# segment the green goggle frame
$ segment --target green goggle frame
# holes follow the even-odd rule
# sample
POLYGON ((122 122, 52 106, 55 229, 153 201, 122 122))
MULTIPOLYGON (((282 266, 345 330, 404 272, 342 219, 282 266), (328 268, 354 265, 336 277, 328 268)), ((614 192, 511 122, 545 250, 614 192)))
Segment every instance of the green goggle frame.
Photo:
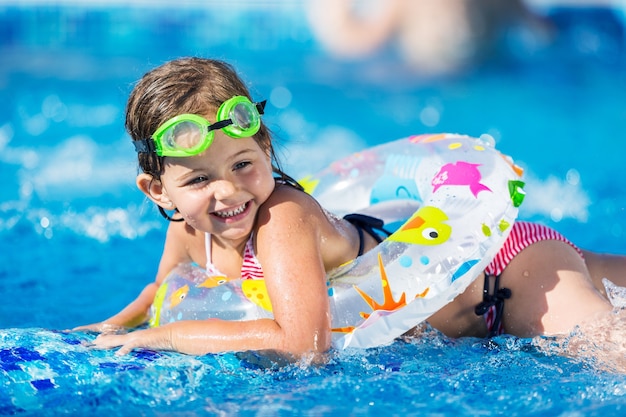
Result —
POLYGON ((216 122, 212 124, 203 117, 195 114, 181 114, 170 119, 161 125, 149 139, 142 139, 133 141, 137 153, 155 153, 159 156, 186 157, 198 155, 208 149, 214 139, 214 131, 220 129, 227 135, 233 138, 240 138, 251 137, 259 131, 261 123, 260 118, 264 111, 266 100, 259 103, 252 103, 246 96, 234 96, 221 104, 216 115, 216 122))

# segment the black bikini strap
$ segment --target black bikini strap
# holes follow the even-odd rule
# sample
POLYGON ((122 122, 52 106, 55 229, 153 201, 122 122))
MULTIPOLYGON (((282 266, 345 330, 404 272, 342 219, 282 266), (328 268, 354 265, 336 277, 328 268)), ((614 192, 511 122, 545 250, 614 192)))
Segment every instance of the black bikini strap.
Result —
POLYGON ((388 236, 392 234, 383 228, 384 224, 383 220, 363 214, 353 213, 344 216, 344 219, 354 225, 358 232, 359 236, 359 247, 358 256, 363 255, 364 246, 363 231, 365 231, 369 234, 380 244, 383 240, 379 234, 374 231, 377 230, 388 236))
POLYGON ((493 275, 485 274, 483 294, 483 301, 475 307, 475 314, 481 316, 488 312, 490 307, 494 306, 496 307, 496 311, 493 324, 488 336, 490 338, 496 336, 503 316, 504 302, 507 299, 511 298, 511 290, 507 288, 500 288, 500 275, 495 275, 494 291, 490 294, 489 287, 490 279, 493 275))
POLYGON ((364 230, 373 237, 374 237, 377 242, 380 243, 384 240, 376 231, 381 231, 385 236, 390 236, 391 232, 387 231, 384 227, 384 221, 378 218, 362 214, 356 213, 344 215, 344 219, 356 226, 364 230))
POLYGON ((364 247, 364 242, 363 229, 360 227, 356 226, 359 238, 359 247, 357 256, 359 256, 363 255, 364 247))

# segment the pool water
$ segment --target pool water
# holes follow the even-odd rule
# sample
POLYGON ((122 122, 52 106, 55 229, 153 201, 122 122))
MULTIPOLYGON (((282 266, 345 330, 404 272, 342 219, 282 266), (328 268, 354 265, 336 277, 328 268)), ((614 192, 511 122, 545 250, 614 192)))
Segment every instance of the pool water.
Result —
POLYGON ((621 415, 624 411, 625 380, 622 375, 597 372, 590 367, 561 357, 542 354, 527 340, 499 337, 488 343, 477 339, 449 340, 433 333, 413 342, 398 342, 383 348, 335 353, 324 367, 290 365, 278 366, 253 354, 228 354, 197 357, 168 353, 142 351, 120 359, 101 351, 92 351, 81 345, 86 337, 79 335, 68 335, 33 329, 13 330, 9 340, 0 332, 4 346, 15 347, 10 362, 0 349, 0 363, 12 384, 0 392, 0 414, 5 415, 58 415, 62 414, 101 415, 261 415, 522 415, 621 415))
POLYGON ((626 377, 597 369, 592 363, 552 354, 532 341, 501 336, 492 343, 476 339, 450 340, 430 331, 424 338, 366 351, 332 353, 328 366, 279 366, 260 356, 227 354, 198 357, 142 351, 121 359, 108 352, 94 352, 86 346, 93 335, 59 333, 62 329, 102 320, 123 308, 155 274, 167 223, 135 188, 136 158, 123 127, 125 102, 134 82, 155 65, 179 56, 196 55, 221 58, 233 63, 248 82, 255 98, 268 98, 265 119, 280 143, 284 168, 296 178, 320 169, 332 161, 362 148, 417 133, 446 131, 495 137, 498 147, 526 169, 527 195, 520 217, 549 224, 584 248, 626 254, 626 188, 623 165, 626 147, 626 79, 624 9, 552 9, 544 11, 557 29, 550 41, 512 33, 492 58, 461 75, 431 79, 417 77, 391 47, 367 59, 349 62, 331 56, 313 39, 300 1, 281 1, 167 8, 0 4, 0 172, 4 186, 0 190, 0 295, 0 414, 37 415, 126 413, 130 415, 248 414, 261 415, 427 414, 434 415, 621 415, 626 402, 626 377))

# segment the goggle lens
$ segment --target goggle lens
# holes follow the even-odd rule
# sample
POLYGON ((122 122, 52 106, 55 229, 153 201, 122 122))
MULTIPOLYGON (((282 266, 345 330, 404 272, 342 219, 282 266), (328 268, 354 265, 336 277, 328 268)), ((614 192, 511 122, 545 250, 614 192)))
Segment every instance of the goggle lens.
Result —
POLYGON ((249 137, 255 134, 258 130, 260 126, 260 115, 255 105, 243 97, 234 97, 223 104, 218 111, 217 120, 229 120, 233 123, 223 128, 223 131, 230 136, 235 138, 242 137, 249 137))
POLYGON ((238 104, 231 112, 231 119, 235 125, 242 129, 248 129, 254 122, 255 117, 250 106, 246 106, 242 104, 238 104))
POLYGON ((163 148, 174 149, 193 149, 199 146, 203 142, 205 129, 197 123, 190 121, 181 121, 165 131, 161 139, 163 148))

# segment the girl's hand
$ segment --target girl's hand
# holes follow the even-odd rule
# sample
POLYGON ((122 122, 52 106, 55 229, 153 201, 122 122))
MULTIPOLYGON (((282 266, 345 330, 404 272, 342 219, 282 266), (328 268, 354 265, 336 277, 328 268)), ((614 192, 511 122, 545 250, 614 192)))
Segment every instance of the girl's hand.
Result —
POLYGON ((78 326, 73 328, 68 331, 77 332, 92 332, 104 334, 120 334, 128 332, 128 328, 124 326, 102 322, 88 325, 78 326))
POLYGON ((139 330, 123 334, 100 334, 93 342, 93 347, 97 349, 109 349, 120 346, 122 347, 116 353, 116 355, 124 355, 129 353, 136 348, 143 348, 157 350, 175 350, 172 345, 170 332, 161 328, 153 328, 151 329, 139 330))

